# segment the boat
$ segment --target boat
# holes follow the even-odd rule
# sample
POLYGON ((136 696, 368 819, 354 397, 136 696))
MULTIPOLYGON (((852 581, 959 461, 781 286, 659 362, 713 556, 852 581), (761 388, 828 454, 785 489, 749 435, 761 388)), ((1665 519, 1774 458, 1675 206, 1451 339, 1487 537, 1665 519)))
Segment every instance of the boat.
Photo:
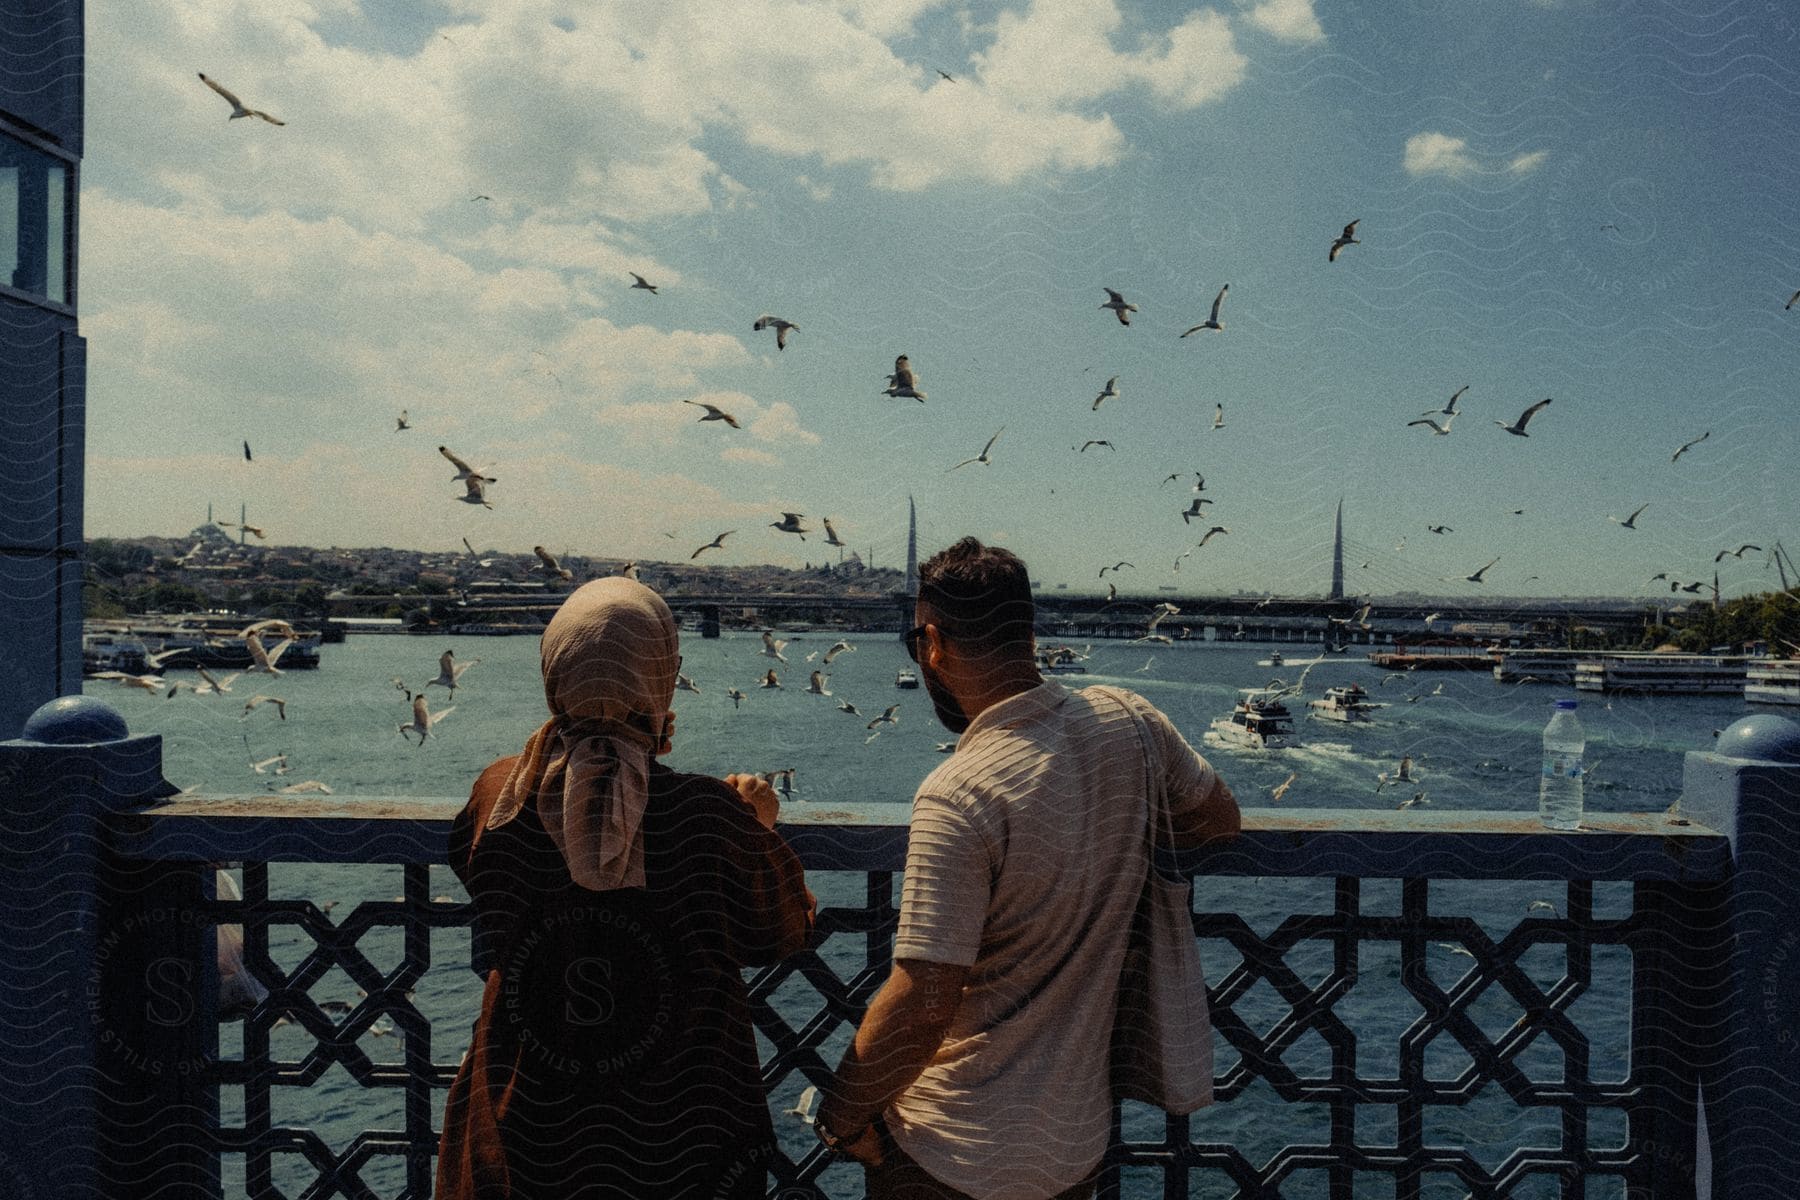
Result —
POLYGON ((1279 650, 1272 650, 1269 657, 1269 665, 1273 667, 1278 667, 1284 665, 1285 660, 1279 650))
POLYGON ((445 633, 455 636, 488 636, 541 635, 544 631, 542 626, 516 622, 465 622, 449 626, 445 633))
POLYGON ((919 687, 919 679, 915 672, 907 668, 902 668, 897 672, 894 682, 894 687, 902 689, 915 689, 919 687))
POLYGON ((163 667, 150 665, 148 650, 141 641, 116 634, 104 633, 85 633, 83 637, 83 678, 90 677, 99 673, 115 671, 136 675, 163 673, 163 667))
MULTIPOLYGON (((241 670, 254 664, 243 634, 245 629, 255 627, 254 621, 246 625, 241 618, 233 618, 231 624, 220 624, 218 617, 191 617, 170 621, 128 622, 108 628, 91 629, 86 632, 94 637, 109 636, 139 642, 147 657, 177 650, 186 651, 167 660, 167 668, 192 670, 199 667, 241 670)), ((282 671, 314 669, 319 666, 321 635, 318 631, 295 630, 292 641, 278 662, 282 671)), ((287 639, 264 631, 262 640, 267 648, 287 639)))
POLYGON ((1445 670, 1489 670, 1495 661, 1486 648, 1472 648, 1458 642, 1434 641, 1397 644, 1392 651, 1374 651, 1367 656, 1367 663, 1386 671, 1445 670))
POLYGON ((1082 656, 1072 648, 1064 645, 1059 645, 1040 650, 1037 654, 1037 667, 1041 674, 1055 675, 1088 673, 1082 656))
POLYGON ((1744 698, 1746 702, 1800 706, 1800 659, 1766 659, 1752 662, 1747 665, 1744 698))
POLYGON ((1211 730, 1226 744, 1253 749, 1273 749, 1287 746, 1294 733, 1293 716, 1282 700, 1285 688, 1249 688, 1239 690, 1240 698, 1229 716, 1211 721, 1211 730))
POLYGON ((1573 683, 1576 664, 1581 661, 1603 656, 1595 652, 1579 652, 1565 648, 1497 649, 1494 654, 1493 674, 1496 681, 1504 683, 1535 682, 1568 684, 1573 683))
POLYGON ((1576 663, 1573 681, 1577 691, 1696 695, 1716 694, 1745 696, 1747 688, 1747 656, 1736 655, 1684 654, 1645 652, 1615 653, 1576 663))
POLYGON ((1371 720, 1373 711, 1388 705, 1369 700, 1367 691, 1356 683, 1344 686, 1335 686, 1327 688, 1323 698, 1309 701, 1308 707, 1315 710, 1312 715, 1320 718, 1347 723, 1371 720))

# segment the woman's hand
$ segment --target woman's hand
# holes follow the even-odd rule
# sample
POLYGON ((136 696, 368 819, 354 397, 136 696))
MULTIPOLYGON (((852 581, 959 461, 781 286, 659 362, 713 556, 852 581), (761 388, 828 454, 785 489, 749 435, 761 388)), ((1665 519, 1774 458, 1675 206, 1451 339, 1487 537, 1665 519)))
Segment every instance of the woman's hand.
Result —
POLYGON ((780 805, 778 796, 768 781, 755 774, 734 774, 725 777, 724 781, 738 792, 742 800, 751 808, 760 824, 770 829, 774 828, 778 817, 780 805))

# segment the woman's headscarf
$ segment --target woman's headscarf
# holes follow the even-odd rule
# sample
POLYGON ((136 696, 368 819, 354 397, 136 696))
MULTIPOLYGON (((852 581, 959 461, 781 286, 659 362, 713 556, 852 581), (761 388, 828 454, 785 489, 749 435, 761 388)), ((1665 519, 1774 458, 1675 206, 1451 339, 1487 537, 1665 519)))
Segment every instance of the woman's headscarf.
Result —
POLYGON ((490 830, 511 821, 535 795, 539 818, 565 860, 574 883, 594 891, 645 886, 641 825, 648 796, 648 770, 651 757, 666 750, 666 724, 679 664, 677 626, 666 603, 651 589, 621 576, 587 583, 570 595, 547 626, 541 641, 541 667, 551 719, 530 736, 486 823, 490 830))

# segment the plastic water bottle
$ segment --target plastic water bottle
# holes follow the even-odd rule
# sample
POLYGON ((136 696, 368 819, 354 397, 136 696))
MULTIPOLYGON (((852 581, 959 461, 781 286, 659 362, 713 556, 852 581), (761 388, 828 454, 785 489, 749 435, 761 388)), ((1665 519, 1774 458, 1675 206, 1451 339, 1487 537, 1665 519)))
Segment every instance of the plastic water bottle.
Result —
POLYGON ((1579 828, 1583 810, 1585 734, 1576 713, 1577 701, 1569 698, 1555 701, 1556 710, 1543 733, 1543 754, 1539 801, 1541 820, 1545 826, 1556 829, 1571 830, 1579 828))

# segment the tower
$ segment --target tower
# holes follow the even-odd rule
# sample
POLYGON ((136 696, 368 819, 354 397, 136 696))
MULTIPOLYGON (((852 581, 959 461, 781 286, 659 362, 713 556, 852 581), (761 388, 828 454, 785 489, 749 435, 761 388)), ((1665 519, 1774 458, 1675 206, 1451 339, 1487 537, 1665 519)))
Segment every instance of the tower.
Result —
POLYGON ((1341 601, 1344 597, 1343 554, 1342 512, 1343 502, 1341 497, 1337 505, 1334 532, 1334 542, 1331 583, 1328 599, 1334 601, 1341 601))
POLYGON ((916 508, 913 497, 909 494, 909 518, 904 586, 904 591, 908 596, 916 597, 918 590, 918 572, 916 508))

